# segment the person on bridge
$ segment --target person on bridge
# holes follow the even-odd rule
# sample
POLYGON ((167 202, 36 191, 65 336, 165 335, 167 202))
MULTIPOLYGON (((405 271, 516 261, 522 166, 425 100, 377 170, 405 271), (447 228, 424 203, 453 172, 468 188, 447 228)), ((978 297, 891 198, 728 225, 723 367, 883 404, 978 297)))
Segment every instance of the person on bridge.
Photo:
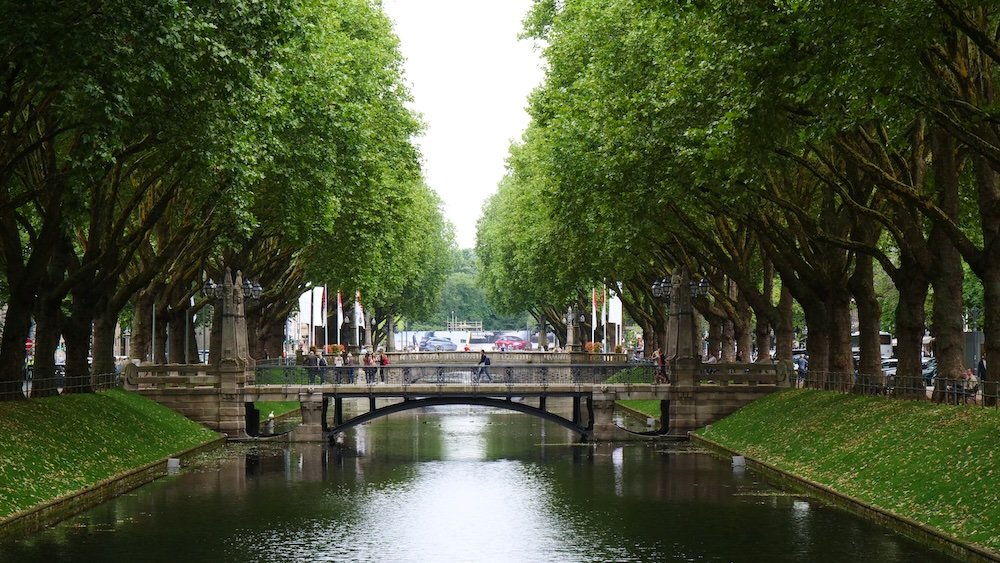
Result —
POLYGON ((669 383, 669 380, 667 376, 666 362, 666 358, 659 348, 656 348, 653 353, 653 358, 656 363, 654 383, 658 384, 663 383, 669 383))
POLYGON ((479 369, 475 379, 476 383, 480 382, 484 376, 490 383, 492 380, 488 367, 491 363, 489 358, 484 351, 481 351, 480 359, 478 363, 479 369))
POLYGON ((378 371, 379 375, 379 379, 381 383, 386 383, 386 366, 390 363, 389 358, 386 353, 383 349, 379 349, 378 355, 377 362, 379 366, 378 371))
POLYGON ((305 364, 307 369, 308 381, 309 384, 314 384, 318 379, 321 384, 323 381, 322 368, 328 365, 322 354, 318 354, 315 346, 311 346, 305 361, 305 364))
POLYGON ((371 351, 366 351, 362 361, 363 369, 365 373, 366 381, 367 385, 372 385, 375 383, 376 375, 375 361, 371 351))

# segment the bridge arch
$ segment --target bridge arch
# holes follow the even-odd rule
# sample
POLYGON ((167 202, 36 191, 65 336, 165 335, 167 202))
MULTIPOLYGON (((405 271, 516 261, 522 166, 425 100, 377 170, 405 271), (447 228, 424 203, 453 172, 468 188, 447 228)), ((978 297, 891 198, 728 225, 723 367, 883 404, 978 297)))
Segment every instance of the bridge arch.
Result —
POLYGON ((407 398, 400 402, 391 404, 365 413, 325 429, 330 438, 341 432, 369 421, 392 414, 409 410, 435 406, 456 405, 475 405, 510 410, 532 415, 555 423, 579 434, 583 440, 588 440, 592 437, 593 421, 592 415, 587 427, 541 408, 505 399, 481 396, 466 397, 458 396, 439 396, 437 397, 407 398))

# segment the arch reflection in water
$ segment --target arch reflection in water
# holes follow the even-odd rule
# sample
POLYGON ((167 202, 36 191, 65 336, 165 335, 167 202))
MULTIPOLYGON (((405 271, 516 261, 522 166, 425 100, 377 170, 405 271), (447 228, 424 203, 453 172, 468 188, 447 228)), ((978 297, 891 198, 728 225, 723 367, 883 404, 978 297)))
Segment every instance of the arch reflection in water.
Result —
MULTIPOLYGON (((553 508, 548 485, 551 476, 544 467, 518 460, 490 459, 487 446, 488 434, 505 426, 505 417, 514 416, 517 424, 524 415, 502 413, 479 407, 436 407, 431 415, 438 430, 442 459, 425 461, 407 469, 398 479, 329 492, 326 502, 353 507, 349 517, 330 521, 315 519, 308 524, 310 539, 304 540, 300 531, 284 529, 252 539, 247 536, 241 550, 263 552, 275 560, 458 561, 579 561, 582 553, 594 553, 594 547, 580 541, 587 533, 553 508)), ((347 454, 355 459, 357 483, 361 485, 364 465, 378 461, 364 458, 364 445, 355 439, 356 451, 347 454)), ((358 437, 365 434, 367 425, 359 427, 358 437)))

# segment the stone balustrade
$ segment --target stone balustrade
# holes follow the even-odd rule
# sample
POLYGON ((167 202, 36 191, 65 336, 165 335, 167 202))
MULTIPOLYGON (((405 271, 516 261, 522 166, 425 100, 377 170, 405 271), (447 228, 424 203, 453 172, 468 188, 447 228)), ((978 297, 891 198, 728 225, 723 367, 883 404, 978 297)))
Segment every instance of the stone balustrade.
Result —
MULTIPOLYGON (((584 352, 558 352, 518 351, 486 351, 493 365, 559 364, 599 364, 604 363, 623 364, 628 362, 628 356, 624 354, 592 354, 584 352)), ((473 365, 477 363, 481 353, 477 351, 463 352, 465 351, 445 352, 393 352, 387 353, 390 359, 390 364, 431 364, 436 365, 459 364, 473 365)))
POLYGON ((788 382, 788 375, 784 366, 778 363, 701 363, 696 367, 695 378, 696 385, 712 385, 727 386, 732 384, 739 385, 780 385, 788 382))

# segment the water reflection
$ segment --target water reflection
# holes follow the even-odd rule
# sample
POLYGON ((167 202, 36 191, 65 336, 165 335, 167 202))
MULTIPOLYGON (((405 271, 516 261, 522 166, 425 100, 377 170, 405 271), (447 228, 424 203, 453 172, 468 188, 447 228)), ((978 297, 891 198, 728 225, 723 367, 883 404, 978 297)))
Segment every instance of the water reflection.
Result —
POLYGON ((102 506, 62 526, 22 541, 0 544, 0 561, 308 561, 941 561, 947 559, 884 530, 836 511, 771 490, 751 473, 736 473, 730 465, 684 447, 640 445, 580 445, 569 430, 522 414, 507 413, 479 407, 440 407, 398 415, 356 427, 333 446, 300 445, 253 449, 229 448, 241 454, 164 480, 102 506))

